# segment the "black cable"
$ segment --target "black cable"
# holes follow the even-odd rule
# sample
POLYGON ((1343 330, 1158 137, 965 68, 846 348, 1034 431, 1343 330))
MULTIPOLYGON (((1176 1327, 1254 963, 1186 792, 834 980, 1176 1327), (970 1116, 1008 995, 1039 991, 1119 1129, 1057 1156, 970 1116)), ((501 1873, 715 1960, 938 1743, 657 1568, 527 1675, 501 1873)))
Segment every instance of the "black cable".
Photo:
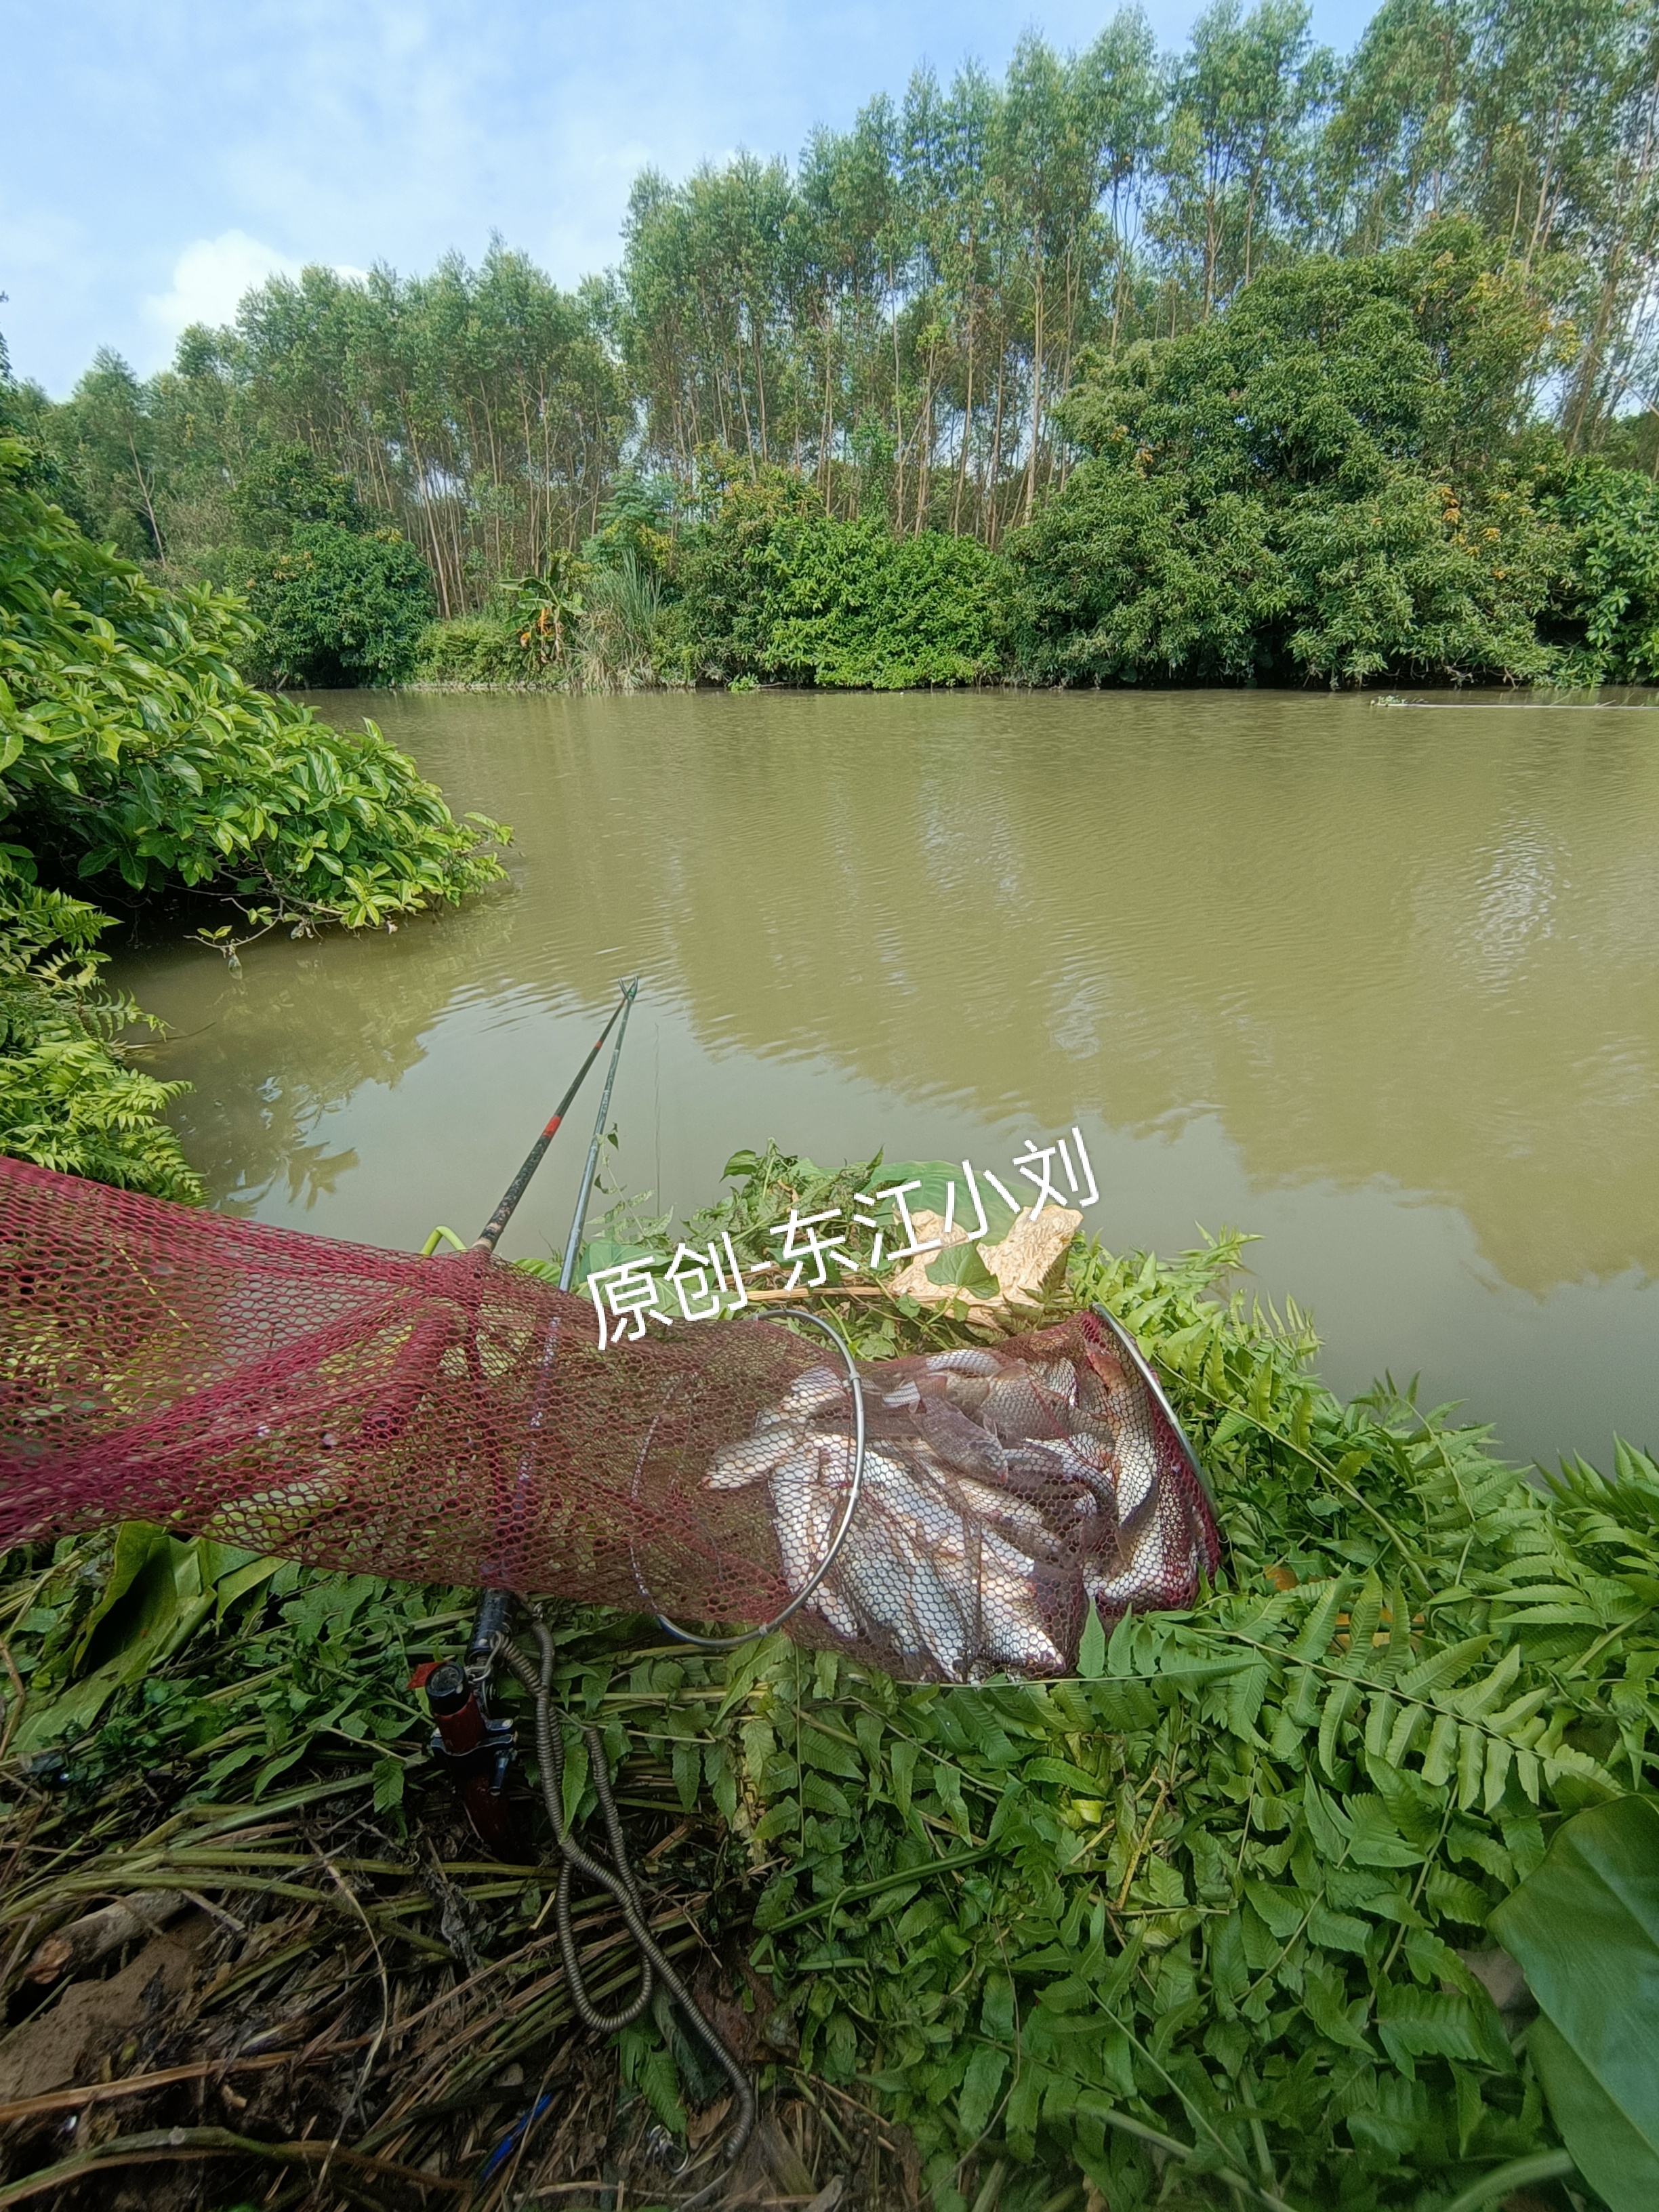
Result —
MULTIPOLYGON (((561 1863, 555 1903, 558 1939, 574 2008, 586 2026, 599 2033, 611 2033, 637 2020, 649 2004, 656 1981, 661 1983, 733 2086, 738 2115, 726 2140, 723 2170, 735 2163, 749 2141, 757 2116, 754 2090, 744 2067, 704 2014, 650 1933, 630 1864, 611 1784, 603 1738, 592 1724, 582 1729, 611 1854, 609 1863, 594 1856, 574 1839, 564 1820, 562 1807, 563 1746, 551 1703, 554 1642, 544 1623, 533 1611, 531 1617, 540 1650, 540 1668, 504 1634, 497 1647, 499 1656, 523 1684, 534 1703, 536 1741, 541 1787, 561 1863), (572 1873, 578 1873, 613 1897, 641 1959, 641 1985, 629 2005, 615 2015, 601 2013, 587 1995, 578 1958, 569 1906, 572 1873)), ((681 2208, 688 2212, 718 2185, 712 2184, 681 2208)))

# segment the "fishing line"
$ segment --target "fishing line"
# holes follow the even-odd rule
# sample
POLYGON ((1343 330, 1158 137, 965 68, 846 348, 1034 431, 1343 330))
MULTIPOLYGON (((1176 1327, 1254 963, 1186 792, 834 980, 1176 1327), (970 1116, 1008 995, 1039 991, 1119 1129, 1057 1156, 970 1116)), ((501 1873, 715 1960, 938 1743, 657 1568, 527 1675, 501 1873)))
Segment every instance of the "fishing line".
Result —
POLYGON ((598 1166, 599 1150, 605 1135, 612 1092, 625 1037, 628 1021, 640 985, 637 975, 625 986, 619 1011, 622 1024, 611 1056, 578 1193, 576 1206, 563 1259, 558 1288, 568 1291, 572 1286, 579 1256, 581 1237, 598 1166))

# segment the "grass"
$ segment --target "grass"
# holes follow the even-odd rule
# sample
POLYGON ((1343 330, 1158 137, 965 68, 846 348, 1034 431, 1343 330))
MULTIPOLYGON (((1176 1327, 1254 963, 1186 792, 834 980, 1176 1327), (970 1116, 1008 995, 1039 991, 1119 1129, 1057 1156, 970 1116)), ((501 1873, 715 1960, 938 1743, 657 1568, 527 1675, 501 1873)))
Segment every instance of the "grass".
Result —
MULTIPOLYGON (((1433 2208, 1561 2166, 1516 2015, 1499 2012, 1478 1972, 1486 1914, 1535 1863, 1565 1814, 1653 1781, 1659 1469, 1624 1446, 1612 1482, 1577 1464, 1544 1497, 1473 1431, 1382 1391, 1344 1407, 1310 1374, 1311 1334, 1222 1291, 1241 1248, 1235 1239, 1171 1263, 1078 1248, 1060 1304, 1103 1297, 1156 1357, 1218 1489, 1227 1565, 1194 1609, 1093 1633, 1073 1682, 915 1687, 775 1638, 724 1658, 663 1645, 649 1623, 568 1609, 558 1619, 563 1710, 600 1726, 658 1936, 762 2082, 766 2118, 737 2193, 752 2202, 805 2202, 839 2177, 849 2203, 1013 2212, 1109 2205, 1433 2208)), ((520 1861, 486 1859, 428 1759, 410 1670, 463 1643, 465 1595, 299 1571, 129 1528, 8 1561, 0 1652, 13 1687, 0 1765, 0 1958, 12 2034, 0 2047, 0 2206, 54 2192, 59 2203, 592 2205, 674 2201, 711 2174, 721 2086, 663 2007, 602 2047, 572 2023, 553 1931, 540 1817, 520 1775, 520 1861), (184 1892, 181 1912, 141 1958, 184 1951, 134 2015, 118 1951, 64 1991, 27 1979, 40 1940, 111 1897, 184 1892), (80 1989, 118 1992, 64 2078, 15 2095, 6 2086, 80 1989)), ((607 1901, 578 1902, 583 1953, 599 2002, 631 1985, 624 1936, 607 1901)), ((941 1340, 956 1324, 862 1299, 842 1310, 871 1352, 941 1340)), ((771 1157, 756 1206, 811 1194, 815 1170, 771 1157)), ((744 1193, 723 1215, 742 1237, 744 1193)))

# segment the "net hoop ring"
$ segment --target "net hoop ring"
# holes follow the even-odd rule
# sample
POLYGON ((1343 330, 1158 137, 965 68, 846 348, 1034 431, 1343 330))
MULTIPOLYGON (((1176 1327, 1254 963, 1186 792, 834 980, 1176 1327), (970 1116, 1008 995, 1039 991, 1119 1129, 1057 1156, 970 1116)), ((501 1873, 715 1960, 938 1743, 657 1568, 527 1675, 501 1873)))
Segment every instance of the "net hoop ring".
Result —
POLYGON ((1118 1347, 1126 1353, 1169 1424, 1189 1468, 1212 1510, 1216 1501, 1207 1475, 1157 1374, 1128 1329, 1114 1316, 1103 1304, 1097 1302, 1089 1310, 1107 1328, 1118 1347))
MULTIPOLYGON (((790 1316, 791 1321, 806 1322, 827 1335, 842 1356, 852 1390, 855 1449, 853 1474, 841 1520, 819 1565, 787 1604, 764 1625, 727 1638, 711 1638, 679 1626, 658 1609, 640 1567, 634 1543, 630 1538, 629 1553, 636 1585, 659 1626, 674 1640, 710 1651, 728 1651, 773 1633, 809 1602, 831 1570, 849 1531, 860 1498, 866 1451, 866 1425, 861 1381, 851 1352, 842 1333, 823 1316, 802 1310, 790 1316)), ((649 1452, 660 1412, 648 1431, 636 1465, 635 1486, 649 1452)))

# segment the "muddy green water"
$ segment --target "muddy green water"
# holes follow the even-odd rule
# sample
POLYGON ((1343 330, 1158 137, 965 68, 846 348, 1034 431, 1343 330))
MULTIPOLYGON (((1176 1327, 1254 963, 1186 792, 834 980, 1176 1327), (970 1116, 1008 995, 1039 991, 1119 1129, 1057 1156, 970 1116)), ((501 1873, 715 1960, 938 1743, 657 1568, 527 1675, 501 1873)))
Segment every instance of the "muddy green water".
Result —
MULTIPOLYGON (((237 980, 206 951, 156 941, 122 957, 122 978, 175 1032, 151 1064, 197 1086, 175 1117, 216 1204, 300 1229, 411 1248, 440 1220, 474 1234, 591 1037, 621 973, 645 977, 617 1090, 610 1179, 684 1211, 714 1196, 729 1152, 769 1138, 818 1158, 968 1157, 1003 1174, 1023 1138, 1082 1127, 1103 1195, 1088 1218, 1110 1245, 1177 1249, 1224 1223, 1252 1230, 1257 1285, 1312 1307, 1337 1388, 1420 1372, 1425 1400, 1463 1399, 1519 1456, 1607 1455, 1612 1431, 1659 1443, 1659 714, 1478 702, 1379 710, 1368 702, 1273 694, 842 696, 768 694, 590 699, 330 695, 336 720, 372 712, 449 796, 513 823, 512 884, 463 910, 371 939, 257 945, 237 980)), ((561 1243, 599 1090, 592 1085, 517 1219, 507 1250, 561 1243)))

